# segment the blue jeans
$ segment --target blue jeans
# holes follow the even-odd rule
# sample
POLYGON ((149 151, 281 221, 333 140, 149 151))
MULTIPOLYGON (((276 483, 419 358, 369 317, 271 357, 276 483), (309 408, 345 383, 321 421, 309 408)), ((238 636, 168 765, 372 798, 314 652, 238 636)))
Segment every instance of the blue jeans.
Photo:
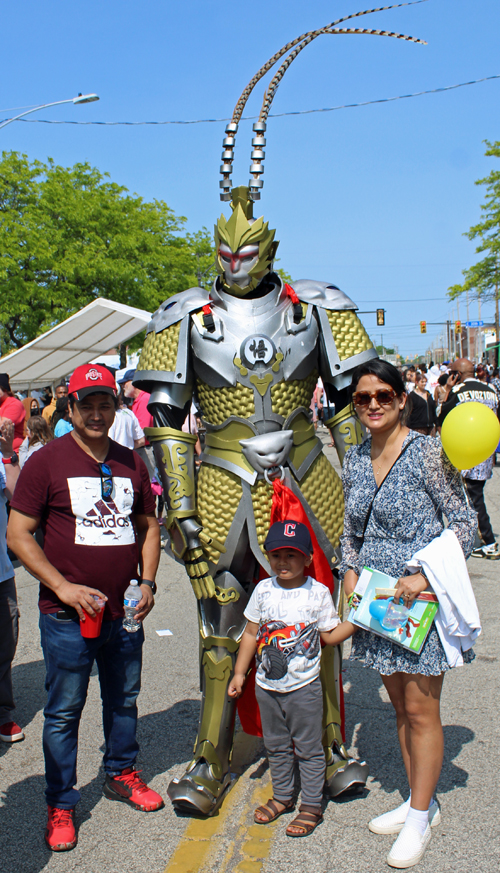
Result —
POLYGON ((78 620, 60 621, 51 614, 40 614, 41 641, 46 667, 46 688, 48 697, 44 712, 43 744, 47 785, 46 798, 49 805, 67 809, 73 808, 81 797, 75 786, 77 781, 76 769, 79 723, 86 699, 89 679, 93 664, 97 662, 103 710, 103 725, 105 741, 104 770, 111 776, 117 775, 127 768, 134 766, 139 748, 136 740, 137 706, 136 702, 140 689, 144 632, 142 628, 135 633, 128 633, 122 626, 122 618, 103 622, 100 637, 93 639, 82 638, 78 620))

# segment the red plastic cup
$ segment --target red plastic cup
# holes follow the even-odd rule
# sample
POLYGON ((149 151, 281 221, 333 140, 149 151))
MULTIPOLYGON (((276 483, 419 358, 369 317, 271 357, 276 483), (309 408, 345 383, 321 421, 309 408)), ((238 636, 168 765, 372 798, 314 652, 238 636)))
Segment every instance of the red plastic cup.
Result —
POLYGON ((102 599, 95 597, 96 605, 100 605, 101 608, 99 612, 92 616, 85 611, 85 621, 80 620, 80 628, 82 637, 87 638, 95 638, 99 637, 101 629, 103 618, 105 603, 102 599))

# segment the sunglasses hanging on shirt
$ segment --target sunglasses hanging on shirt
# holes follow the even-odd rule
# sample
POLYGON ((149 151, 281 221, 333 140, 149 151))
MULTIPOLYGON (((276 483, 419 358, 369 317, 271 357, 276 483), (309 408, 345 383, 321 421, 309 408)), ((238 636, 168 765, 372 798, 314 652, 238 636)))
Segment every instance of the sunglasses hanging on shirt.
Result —
POLYGON ((101 478, 101 495, 103 499, 109 499, 112 493, 113 489, 113 484, 112 471, 109 465, 105 463, 99 463, 99 466, 101 478))

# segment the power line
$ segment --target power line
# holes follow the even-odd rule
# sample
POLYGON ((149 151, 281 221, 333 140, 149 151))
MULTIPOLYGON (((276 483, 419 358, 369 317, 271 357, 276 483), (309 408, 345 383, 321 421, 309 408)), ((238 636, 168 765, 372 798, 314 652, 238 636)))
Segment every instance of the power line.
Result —
MULTIPOLYGON (((447 86, 392 97, 341 105, 333 107, 315 109, 301 110, 270 114, 269 117, 276 117, 295 116, 309 114, 331 112, 349 108, 353 108, 396 101, 431 94, 439 93, 500 78, 500 74, 484 77, 479 79, 447 86)), ((228 122, 231 118, 214 118, 190 120, 152 121, 119 121, 115 122, 103 121, 48 120, 44 119, 31 119, 24 118, 16 120, 26 123, 61 124, 91 126, 112 126, 185 125, 228 122)), ((240 120, 254 120, 259 116, 245 116, 240 120)))
POLYGON ((29 109, 34 108, 39 104, 28 104, 30 105, 22 106, 5 108, 0 110, 0 112, 7 112, 20 110, 25 109, 29 109))
MULTIPOLYGON (((413 299, 412 301, 405 299, 394 299, 380 300, 377 296, 376 300, 362 300, 356 299, 356 304, 370 304, 379 303, 388 305, 396 303, 407 304, 410 302, 415 302, 413 299)), ((424 298, 418 297, 418 302, 430 302, 443 303, 447 304, 449 301, 445 299, 433 297, 434 298, 424 298)))

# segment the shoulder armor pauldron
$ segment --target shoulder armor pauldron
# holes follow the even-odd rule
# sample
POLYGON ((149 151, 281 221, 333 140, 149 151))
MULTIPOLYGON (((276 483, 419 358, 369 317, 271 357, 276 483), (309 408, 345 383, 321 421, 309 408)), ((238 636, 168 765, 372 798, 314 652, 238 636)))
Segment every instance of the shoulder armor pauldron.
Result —
POLYGON ((312 304, 321 308, 329 310, 355 310, 358 308, 350 298, 334 285, 329 283, 306 279, 293 282, 293 289, 302 302, 312 304))
POLYGON ((166 300, 153 315, 147 327, 147 333, 154 332, 158 333, 180 321, 187 315, 196 310, 198 310, 209 303, 210 299, 209 292, 202 288, 198 287, 193 287, 171 297, 166 300))

